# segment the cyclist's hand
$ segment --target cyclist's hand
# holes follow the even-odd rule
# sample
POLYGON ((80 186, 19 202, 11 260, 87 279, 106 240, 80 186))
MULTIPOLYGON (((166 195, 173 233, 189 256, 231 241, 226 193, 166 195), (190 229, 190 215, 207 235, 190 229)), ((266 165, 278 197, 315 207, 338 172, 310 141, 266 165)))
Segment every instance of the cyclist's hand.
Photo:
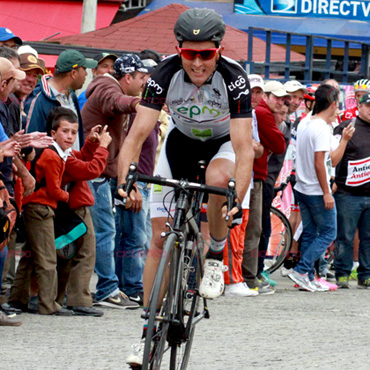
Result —
POLYGON ((126 205, 126 209, 130 209, 133 212, 137 213, 141 211, 142 207, 142 196, 139 190, 135 191, 137 192, 133 191, 131 192, 127 202, 126 205))
POLYGON ((227 214, 227 203, 224 204, 222 210, 222 215, 225 220, 227 215, 228 217, 229 215, 229 219, 227 222, 227 226, 231 229, 238 225, 242 224, 243 212, 240 203, 236 202, 235 202, 233 208, 227 214))
POLYGON ((115 204, 116 206, 126 208, 124 209, 129 209, 134 212, 140 212, 142 208, 142 196, 141 194, 138 190, 136 184, 133 185, 133 188, 131 192, 129 197, 124 189, 125 184, 121 184, 117 187, 117 191, 115 197, 115 204), (126 199, 126 203, 124 205, 124 199, 126 199))

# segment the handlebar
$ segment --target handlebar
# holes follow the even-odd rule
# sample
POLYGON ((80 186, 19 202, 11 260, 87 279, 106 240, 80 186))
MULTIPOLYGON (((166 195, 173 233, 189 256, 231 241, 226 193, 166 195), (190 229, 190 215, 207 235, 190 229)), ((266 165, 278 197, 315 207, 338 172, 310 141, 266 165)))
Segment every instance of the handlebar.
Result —
POLYGON ((282 191, 283 192, 289 183, 290 181, 291 176, 290 175, 285 179, 286 180, 280 183, 282 184, 278 185, 280 186, 274 187, 274 192, 275 196, 276 196, 278 192, 282 191))
MULTIPOLYGON (((184 180, 169 179, 158 176, 151 176, 137 173, 137 162, 132 162, 129 167, 128 173, 126 177, 126 183, 124 187, 125 192, 129 195, 133 188, 134 182, 139 181, 149 183, 176 188, 180 188, 191 191, 199 191, 204 193, 225 196, 227 199, 227 214, 233 208, 237 194, 235 189, 236 185, 235 179, 231 178, 228 183, 228 188, 223 188, 211 186, 204 184, 195 183, 184 180)), ((122 203, 125 205, 127 200, 128 199, 124 198, 122 203)), ((229 218, 227 215, 226 222, 229 218)))

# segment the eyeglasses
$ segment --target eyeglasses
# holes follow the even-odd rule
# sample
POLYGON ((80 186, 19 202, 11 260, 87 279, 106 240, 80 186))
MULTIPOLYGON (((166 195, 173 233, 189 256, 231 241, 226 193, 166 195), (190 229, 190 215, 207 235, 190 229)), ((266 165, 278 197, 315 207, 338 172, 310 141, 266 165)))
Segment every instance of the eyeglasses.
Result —
POLYGON ((201 59, 205 60, 209 60, 214 58, 217 52, 218 53, 220 49, 221 48, 213 48, 198 50, 186 48, 178 48, 178 49, 183 57, 188 60, 193 60, 199 56, 201 59))

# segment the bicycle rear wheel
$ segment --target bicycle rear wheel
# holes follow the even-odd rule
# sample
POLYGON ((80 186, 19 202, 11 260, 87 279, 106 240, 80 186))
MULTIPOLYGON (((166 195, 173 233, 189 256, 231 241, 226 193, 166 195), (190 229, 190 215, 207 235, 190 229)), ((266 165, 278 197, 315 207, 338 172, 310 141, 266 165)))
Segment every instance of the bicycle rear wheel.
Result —
POLYGON ((148 325, 145 343, 143 362, 142 370, 155 370, 160 369, 164 352, 167 350, 167 336, 170 325, 171 316, 172 314, 171 310, 174 291, 174 280, 176 275, 178 260, 178 249, 177 236, 171 233, 164 242, 162 257, 160 261, 150 297, 148 302, 146 316, 148 319, 148 325))
POLYGON ((180 293, 178 297, 178 311, 176 317, 179 323, 178 327, 174 327, 175 333, 172 339, 171 328, 168 335, 169 343, 171 348, 170 365, 170 370, 186 370, 190 356, 196 324, 195 320, 201 316, 199 309, 200 304, 199 287, 201 279, 203 262, 200 254, 203 249, 193 245, 194 241, 188 240, 186 244, 187 247, 183 253, 180 260, 181 265, 179 271, 181 275, 180 293))
POLYGON ((268 247, 265 258, 265 266, 264 270, 270 273, 274 272, 281 266, 288 255, 292 244, 292 230, 289 221, 284 214, 284 213, 274 207, 271 207, 270 215, 271 219, 271 234, 268 247))

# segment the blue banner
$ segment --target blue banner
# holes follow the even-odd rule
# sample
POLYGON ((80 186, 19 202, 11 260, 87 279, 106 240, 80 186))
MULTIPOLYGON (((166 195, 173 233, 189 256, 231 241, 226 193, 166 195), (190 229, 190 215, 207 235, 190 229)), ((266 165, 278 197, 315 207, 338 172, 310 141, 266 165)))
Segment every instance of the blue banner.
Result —
POLYGON ((247 14, 269 15, 296 17, 333 18, 339 18, 349 20, 366 21, 370 20, 370 0, 236 0, 234 5, 236 13, 247 14))

